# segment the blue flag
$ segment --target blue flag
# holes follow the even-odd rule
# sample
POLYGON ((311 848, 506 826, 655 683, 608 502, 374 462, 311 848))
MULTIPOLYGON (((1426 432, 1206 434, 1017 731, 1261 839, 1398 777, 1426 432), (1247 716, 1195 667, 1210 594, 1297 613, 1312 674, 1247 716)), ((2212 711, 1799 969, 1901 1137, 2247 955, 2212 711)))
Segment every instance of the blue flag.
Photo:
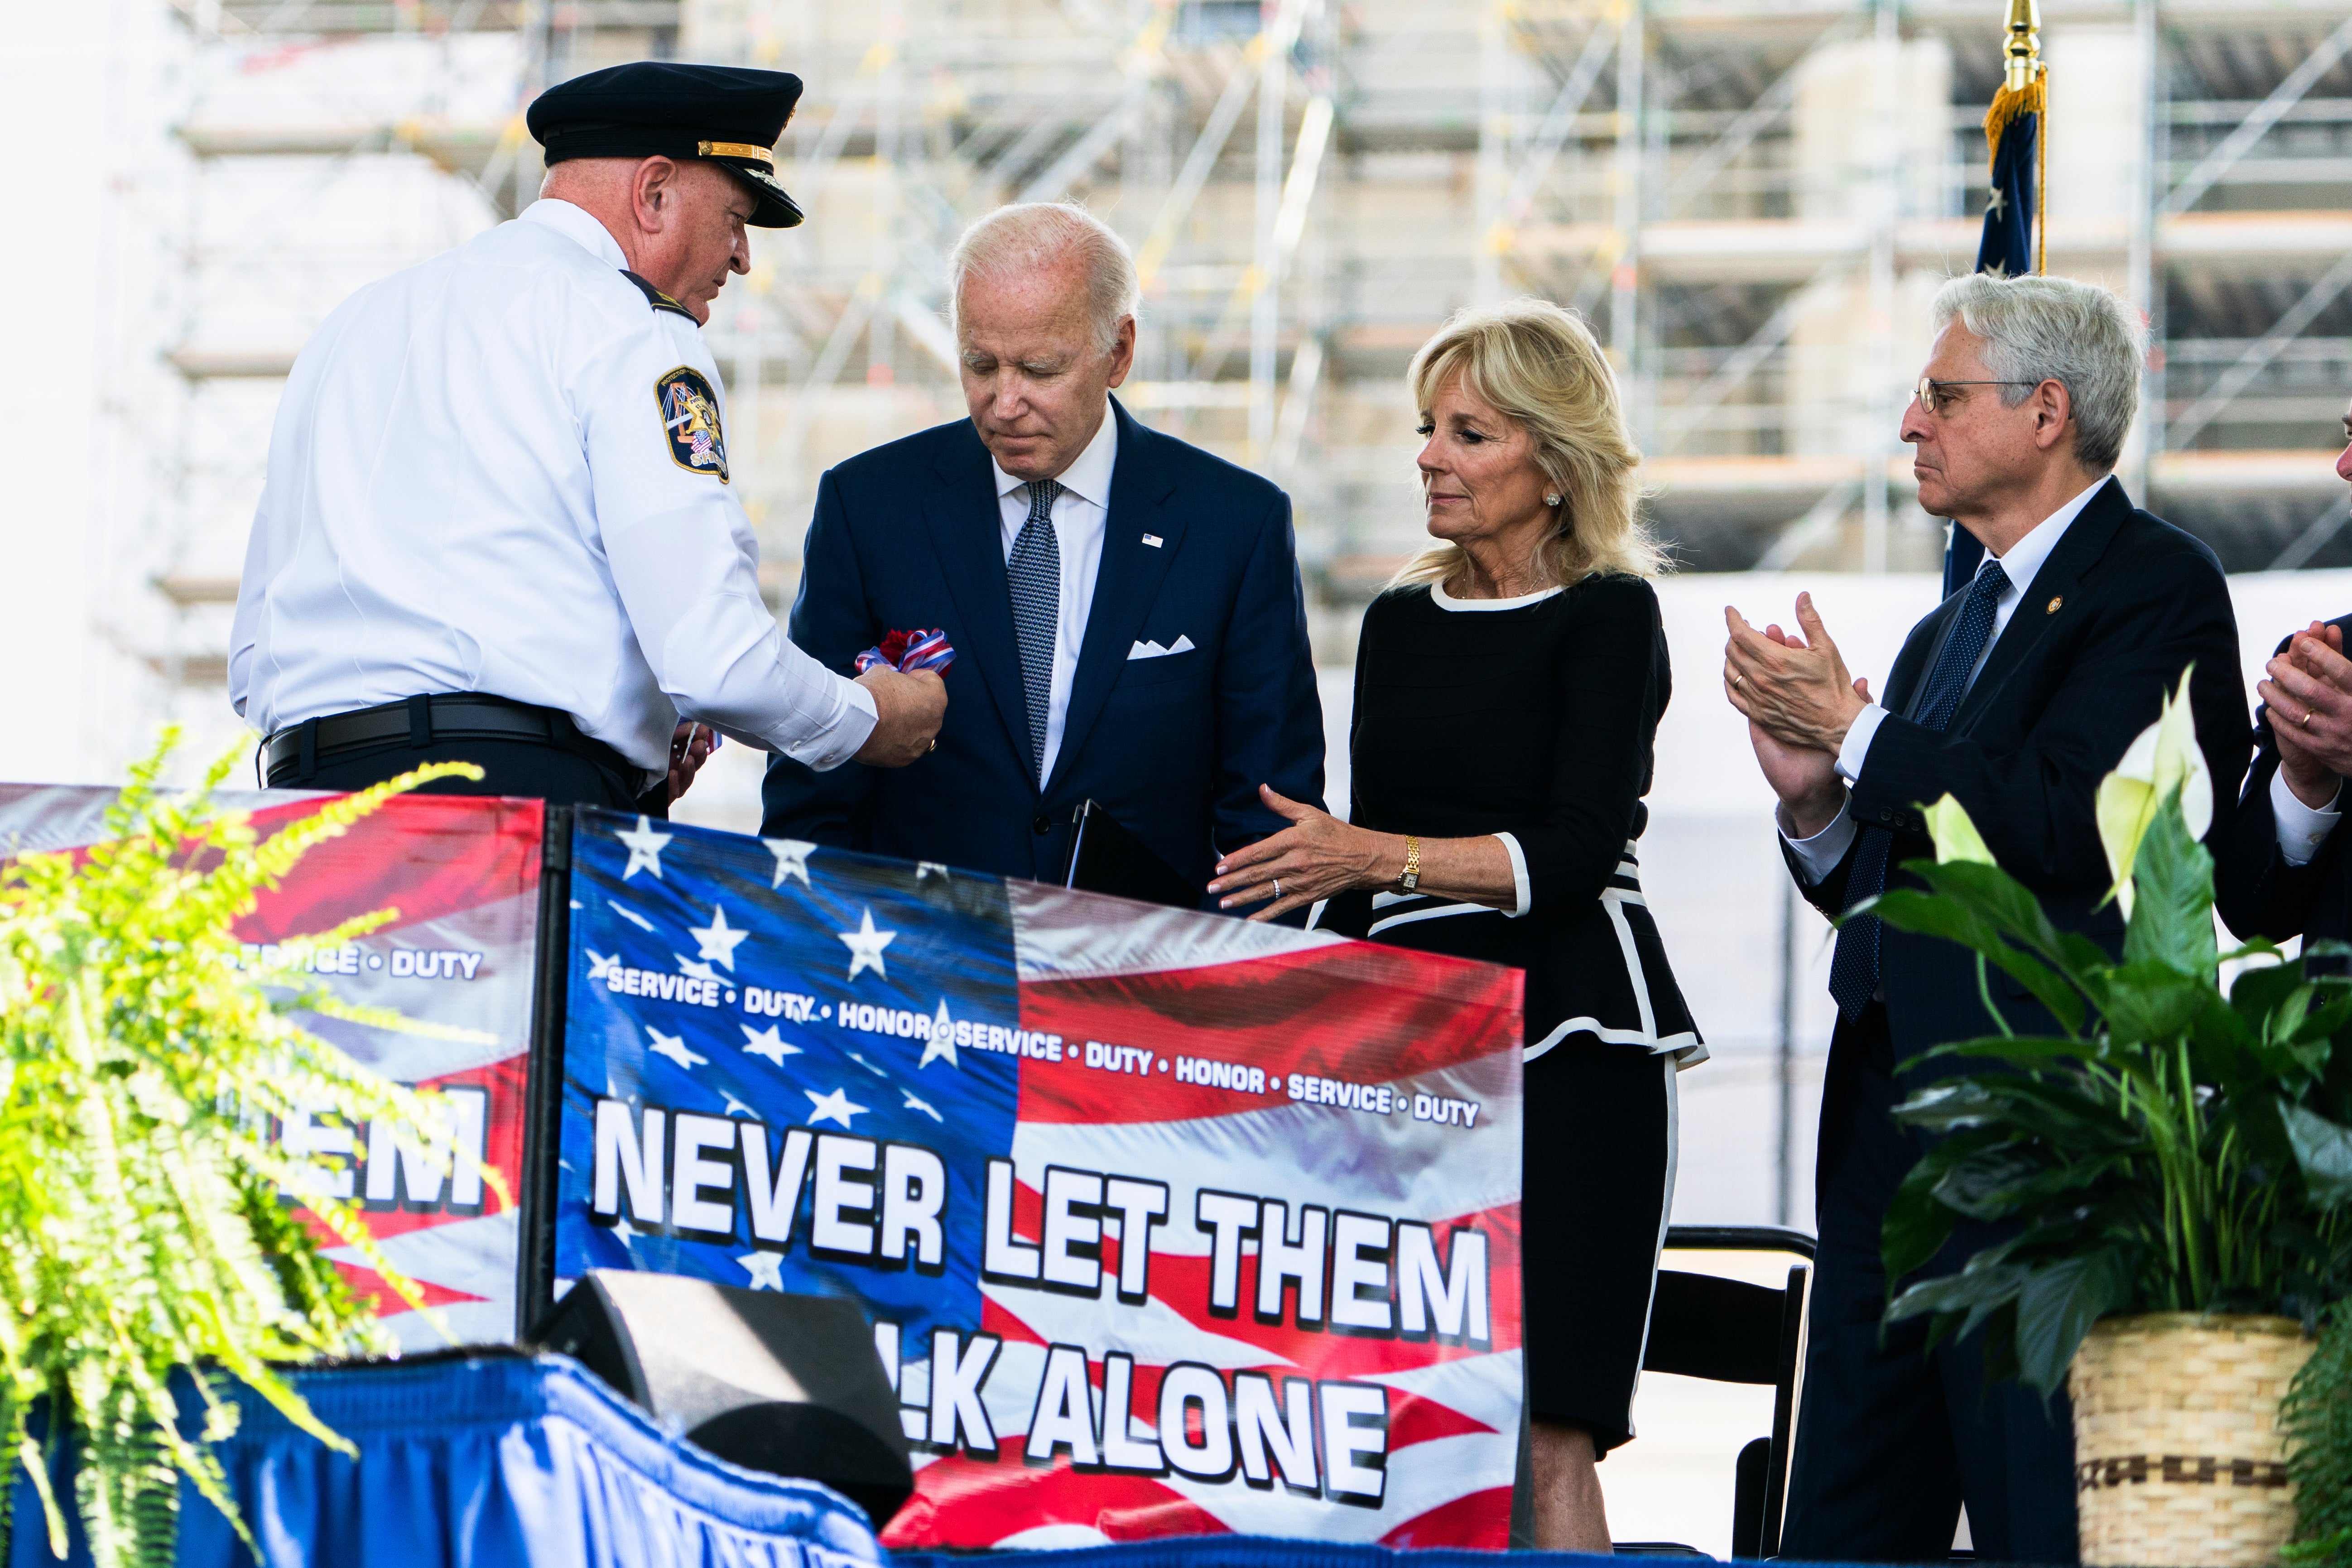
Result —
MULTIPOLYGON (((1990 191, 1975 268, 2013 278, 2032 272, 2039 127, 2047 89, 2039 77, 2022 90, 2002 87, 1987 114, 1986 126, 1991 156, 1990 191)), ((1947 597, 1965 587, 1973 578, 1985 554, 1981 542, 1955 522, 1948 542, 1943 586, 1947 597)))

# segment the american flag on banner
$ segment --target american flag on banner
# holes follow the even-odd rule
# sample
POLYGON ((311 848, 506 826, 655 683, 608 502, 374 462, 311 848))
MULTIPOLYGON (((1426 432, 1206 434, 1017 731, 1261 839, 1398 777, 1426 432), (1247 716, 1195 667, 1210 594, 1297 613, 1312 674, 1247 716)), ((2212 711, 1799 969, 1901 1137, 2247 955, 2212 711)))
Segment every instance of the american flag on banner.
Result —
MULTIPOLYGON (((334 1191, 362 1202, 373 1234, 394 1266, 418 1282, 441 1327, 411 1311, 346 1247, 328 1253, 355 1291, 392 1309, 381 1321, 407 1349, 510 1342, 515 1336, 519 1217, 481 1178, 485 1167, 498 1169, 519 1202, 544 815, 541 801, 412 795, 395 798, 342 836, 315 847, 237 928, 248 970, 263 980, 320 985, 352 1005, 386 1007, 419 1021, 454 1026, 475 1037, 451 1040, 383 1030, 304 1013, 297 1020, 364 1066, 404 1084, 443 1089, 457 1120, 457 1160, 439 1173, 373 1130, 310 1118, 277 1128, 281 1142, 310 1157, 334 1191), (278 944, 389 907, 399 918, 356 942, 298 963, 278 944)), ((0 855, 79 850, 102 837, 117 792, 105 787, 0 785, 0 855)), ((215 797, 223 809, 248 811, 263 837, 317 807, 320 794, 225 792, 215 797)))
POLYGON ((1224 1531, 1417 1545, 1505 1546, 1520 1408, 1520 976, 1486 965, 819 847, 583 811, 575 828, 556 1268, 559 1291, 590 1268, 646 1268, 751 1288, 855 1296, 867 1308, 918 1461, 917 1493, 883 1533, 892 1546, 1061 1545, 1224 1531))

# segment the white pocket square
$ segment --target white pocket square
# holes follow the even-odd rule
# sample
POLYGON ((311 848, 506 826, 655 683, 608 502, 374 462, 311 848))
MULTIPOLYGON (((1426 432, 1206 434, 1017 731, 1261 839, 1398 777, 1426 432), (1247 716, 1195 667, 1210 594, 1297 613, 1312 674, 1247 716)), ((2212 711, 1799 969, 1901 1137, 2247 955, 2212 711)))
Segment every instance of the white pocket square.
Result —
POLYGON ((1165 657, 1193 650, 1195 646, 1187 635, 1180 635, 1173 644, 1164 647, 1153 640, 1139 640, 1134 643, 1128 657, 1131 660, 1165 657))

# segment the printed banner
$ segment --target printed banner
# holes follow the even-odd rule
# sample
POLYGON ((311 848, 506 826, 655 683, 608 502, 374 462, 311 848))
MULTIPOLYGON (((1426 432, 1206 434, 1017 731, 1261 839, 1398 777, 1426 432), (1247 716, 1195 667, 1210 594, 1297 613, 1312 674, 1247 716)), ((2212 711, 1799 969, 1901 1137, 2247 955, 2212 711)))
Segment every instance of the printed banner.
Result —
POLYGON ((654 1268, 749 1288, 853 1296, 867 1308, 919 1464, 916 1495, 883 1534, 893 1547, 1052 1545, 1220 1531, 1503 1548, 1520 1410, 1520 975, 1492 966, 814 847, 584 811, 576 823, 556 1256, 559 1291, 590 1268, 654 1268))
MULTIPOLYGON (((515 1338, 518 1214, 482 1180, 485 1168, 499 1170, 519 1203, 544 808, 539 801, 415 795, 396 798, 346 834, 316 847, 238 928, 247 963, 263 977, 289 974, 279 942, 325 931, 356 915, 396 908, 399 918, 360 941, 309 957, 301 978, 347 1001, 490 1036, 490 1042, 438 1040, 300 1013, 300 1023, 370 1068, 403 1083, 444 1090, 457 1119, 457 1160, 436 1173, 370 1125, 350 1126, 323 1116, 282 1123, 277 1133, 289 1149, 309 1155, 335 1193, 362 1201, 373 1233, 393 1263, 419 1283, 457 1343, 506 1342, 515 1338)), ((100 787, 0 785, 0 854, 74 849, 100 839, 116 791, 100 787)), ((430 1349, 448 1342, 342 1247, 329 1253, 356 1290, 392 1309, 383 1322, 405 1348, 430 1349)), ((226 808, 250 811, 263 834, 315 808, 320 795, 225 791, 217 798, 226 808)))

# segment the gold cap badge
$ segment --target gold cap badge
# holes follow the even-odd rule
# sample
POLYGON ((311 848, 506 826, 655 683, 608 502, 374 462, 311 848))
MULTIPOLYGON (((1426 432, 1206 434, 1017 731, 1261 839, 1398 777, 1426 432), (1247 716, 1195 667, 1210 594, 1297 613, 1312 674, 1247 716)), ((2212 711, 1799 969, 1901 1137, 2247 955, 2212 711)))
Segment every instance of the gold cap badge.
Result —
POLYGON ((726 157, 758 163, 772 170, 773 161, 772 150, 754 144, 706 141, 698 142, 698 155, 703 157, 726 157))
POLYGON ((2058 612, 2063 602, 2063 595, 2053 597, 2047 603, 2045 614, 2054 614, 2058 612))

